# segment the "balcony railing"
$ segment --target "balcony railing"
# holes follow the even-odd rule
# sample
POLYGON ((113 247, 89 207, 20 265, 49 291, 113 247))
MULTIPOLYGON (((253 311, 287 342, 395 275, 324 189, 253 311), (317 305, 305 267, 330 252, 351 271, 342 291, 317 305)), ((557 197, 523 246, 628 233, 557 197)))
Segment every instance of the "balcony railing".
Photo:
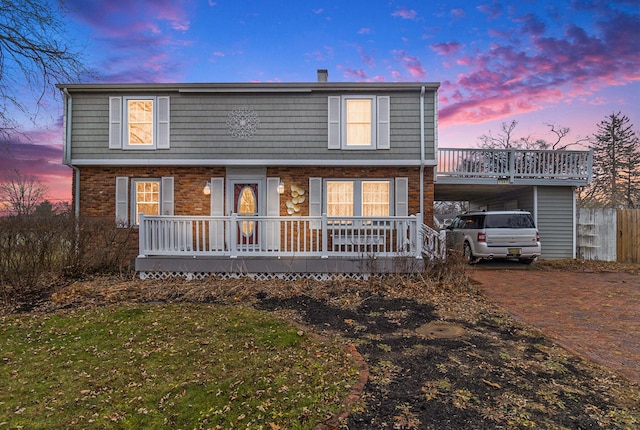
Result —
POLYGON ((569 180, 589 182, 591 177, 592 161, 592 151, 493 149, 473 149, 439 148, 437 174, 438 178, 494 178, 501 179, 511 182, 522 179, 569 180))
POLYGON ((325 258, 338 256, 351 257, 382 257, 413 256, 421 259, 424 242, 421 215, 402 217, 329 217, 325 215, 316 217, 239 216, 235 214, 225 217, 157 216, 139 215, 139 256, 227 256, 231 258, 242 256, 269 257, 315 257, 325 258))

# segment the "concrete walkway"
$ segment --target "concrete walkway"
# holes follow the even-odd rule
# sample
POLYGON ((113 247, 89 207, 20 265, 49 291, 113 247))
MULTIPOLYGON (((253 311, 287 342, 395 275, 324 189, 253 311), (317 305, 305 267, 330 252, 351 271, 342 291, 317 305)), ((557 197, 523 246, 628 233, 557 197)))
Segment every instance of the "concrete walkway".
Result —
POLYGON ((544 332, 565 348, 583 357, 597 362, 617 371, 633 381, 640 383, 640 275, 627 273, 610 272, 598 273, 547 271, 516 265, 505 264, 498 266, 480 264, 469 270, 470 277, 479 283, 478 287, 491 300, 518 319, 536 327, 544 332))

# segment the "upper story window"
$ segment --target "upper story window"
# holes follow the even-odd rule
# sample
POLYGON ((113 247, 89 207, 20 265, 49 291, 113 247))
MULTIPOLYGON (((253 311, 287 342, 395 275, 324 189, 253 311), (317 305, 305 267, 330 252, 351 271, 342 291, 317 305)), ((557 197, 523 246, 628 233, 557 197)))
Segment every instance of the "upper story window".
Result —
POLYGON ((169 97, 161 96, 146 96, 142 97, 133 96, 109 97, 109 149, 169 149, 170 145, 169 139, 170 135, 170 102, 169 97))
POLYGON ((125 143, 129 146, 154 146, 154 99, 126 99, 127 112, 125 117, 127 122, 126 129, 125 143))
POLYGON ((328 101, 328 149, 358 150, 390 149, 390 98, 386 96, 363 96, 329 96, 328 101))
POLYGON ((375 134, 373 127, 374 122, 372 104, 372 99, 369 98, 365 99, 345 99, 345 146, 347 147, 372 147, 373 141, 375 134))

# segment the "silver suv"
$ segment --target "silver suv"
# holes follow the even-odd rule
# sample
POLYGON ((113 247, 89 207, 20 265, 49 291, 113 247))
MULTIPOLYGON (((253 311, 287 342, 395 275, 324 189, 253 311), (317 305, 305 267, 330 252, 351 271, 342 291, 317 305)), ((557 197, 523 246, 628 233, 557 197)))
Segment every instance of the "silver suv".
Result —
POLYGON ((463 254, 470 264, 480 259, 514 258, 525 264, 531 264, 541 253, 540 237, 531 213, 519 210, 513 211, 478 211, 466 212, 456 217, 447 229, 447 244, 449 248, 462 249, 463 254))

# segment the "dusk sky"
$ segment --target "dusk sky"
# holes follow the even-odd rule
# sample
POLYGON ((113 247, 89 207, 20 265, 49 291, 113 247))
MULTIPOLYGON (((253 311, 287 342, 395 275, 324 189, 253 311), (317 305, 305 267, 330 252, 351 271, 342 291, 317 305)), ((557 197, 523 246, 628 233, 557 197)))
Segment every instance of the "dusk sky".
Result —
MULTIPOLYGON (((640 0, 605 1, 593 0, 447 1, 402 0, 278 1, 252 0, 66 0, 69 43, 83 53, 85 65, 97 74, 86 82, 316 82, 316 69, 328 69, 330 82, 440 82, 439 147, 477 147, 479 135, 499 132, 501 123, 517 119, 516 137, 532 136, 552 141, 547 123, 572 129, 565 143, 596 133, 598 123, 611 113, 621 112, 629 117, 637 133, 640 128, 640 0)), ((15 169, 41 179, 49 188, 49 199, 55 201, 71 199, 71 169, 62 165, 62 105, 60 96, 39 112, 37 126, 24 122, 27 139, 12 144, 10 153, 0 153, 0 175, 15 169)))

